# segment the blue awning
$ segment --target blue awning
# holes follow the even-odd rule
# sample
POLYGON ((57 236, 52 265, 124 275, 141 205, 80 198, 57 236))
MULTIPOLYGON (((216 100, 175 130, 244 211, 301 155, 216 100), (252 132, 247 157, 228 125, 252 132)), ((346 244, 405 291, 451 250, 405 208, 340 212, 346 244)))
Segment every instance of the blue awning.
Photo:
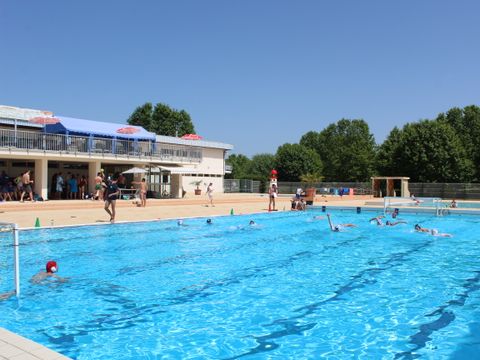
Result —
POLYGON ((142 127, 115 123, 95 121, 75 118, 60 116, 54 116, 60 120, 59 123, 51 125, 46 125, 46 132, 48 133, 61 134, 80 135, 80 136, 89 135, 100 137, 115 137, 120 139, 141 140, 150 140, 155 141, 155 133, 149 132, 142 127), (139 130, 139 131, 133 134, 122 134, 117 132, 117 130, 125 127, 133 127, 139 130))

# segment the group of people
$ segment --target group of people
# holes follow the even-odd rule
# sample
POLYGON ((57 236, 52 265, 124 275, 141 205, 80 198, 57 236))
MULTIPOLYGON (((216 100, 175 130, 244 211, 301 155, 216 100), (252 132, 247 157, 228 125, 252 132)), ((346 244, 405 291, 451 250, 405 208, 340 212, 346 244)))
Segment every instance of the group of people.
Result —
POLYGON ((15 177, 11 177, 3 170, 0 176, 0 201, 13 201, 17 200, 22 202, 27 199, 33 202, 36 201, 33 191, 33 180, 31 177, 30 170, 28 170, 15 177))
MULTIPOLYGON (((374 223, 378 226, 395 226, 401 224, 407 224, 407 221, 401 220, 393 221, 389 220, 383 221, 386 217, 383 215, 379 215, 369 220, 370 223, 374 223)), ((414 225, 414 231, 422 233, 427 233, 433 236, 444 237, 452 237, 452 235, 447 233, 441 233, 436 229, 430 229, 421 227, 418 223, 414 225)), ((330 214, 327 214, 330 230, 334 232, 340 232, 343 228, 352 227, 356 227, 357 225, 349 223, 339 224, 334 224, 331 218, 330 214)), ((396 219, 399 213, 399 209, 395 209, 391 215, 392 219, 396 219)), ((315 216, 314 219, 323 219, 323 217, 315 216)))
POLYGON ((68 172, 65 179, 63 176, 63 172, 54 173, 51 179, 50 188, 50 198, 58 200, 61 199, 86 199, 88 192, 88 179, 85 175, 75 174, 68 172))

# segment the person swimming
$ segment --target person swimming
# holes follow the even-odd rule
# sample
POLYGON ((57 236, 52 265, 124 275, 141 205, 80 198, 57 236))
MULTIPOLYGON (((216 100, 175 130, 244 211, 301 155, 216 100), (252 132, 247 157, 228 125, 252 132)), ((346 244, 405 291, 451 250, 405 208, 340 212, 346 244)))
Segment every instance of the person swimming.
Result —
POLYGON ((431 234, 432 236, 443 237, 452 237, 452 235, 447 233, 438 233, 440 232, 436 229, 433 229, 423 228, 418 224, 416 224, 415 227, 415 231, 425 233, 431 234))
POLYGON ((41 283, 48 278, 52 278, 58 280, 56 281, 64 282, 68 280, 59 276, 55 273, 58 271, 58 266, 56 262, 52 260, 46 263, 46 271, 41 271, 32 277, 30 281, 33 283, 37 284, 41 283))
POLYGON ((422 228, 419 224, 415 224, 414 229, 416 230, 414 231, 428 233, 430 232, 430 229, 426 228, 422 228))
POLYGON ((210 225, 214 223, 212 221, 210 218, 206 220, 206 223, 210 225))
POLYGON ((380 220, 386 216, 381 215, 370 219, 369 222, 375 221, 377 226, 382 226, 384 225, 382 220, 380 220))
POLYGON ((404 221, 395 221, 397 222, 386 221, 385 225, 388 226, 395 226, 399 224, 405 224, 408 222, 404 221))
POLYGON ((437 229, 432 229, 430 233, 431 233, 432 236, 441 237, 452 237, 452 235, 447 233, 439 233, 437 229))
POLYGON ((331 219, 331 218, 330 214, 327 214, 328 219, 330 227, 330 230, 334 232, 339 232, 345 227, 356 227, 356 225, 354 224, 347 223, 334 225, 331 219))
POLYGON ((398 216, 399 212, 399 209, 397 208, 396 207, 392 213, 392 218, 394 219, 398 216))

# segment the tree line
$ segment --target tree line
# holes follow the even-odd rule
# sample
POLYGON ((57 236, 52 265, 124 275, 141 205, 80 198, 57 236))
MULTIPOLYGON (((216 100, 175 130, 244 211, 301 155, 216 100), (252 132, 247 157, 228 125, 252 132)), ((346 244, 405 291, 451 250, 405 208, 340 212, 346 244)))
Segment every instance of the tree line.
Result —
POLYGON ((152 103, 148 102, 136 108, 127 120, 127 124, 141 126, 148 131, 153 132, 159 135, 174 136, 180 137, 186 134, 195 134, 195 130, 190 114, 184 110, 177 110, 172 108, 166 104, 162 103, 158 103, 154 106, 152 103))
POLYGON ((356 182, 369 181, 371 176, 377 175, 386 176, 409 176, 412 182, 480 182, 480 107, 472 105, 462 109, 456 107, 438 115, 435 119, 427 119, 405 124, 402 128, 394 127, 382 144, 376 144, 374 137, 365 121, 361 119, 342 119, 329 125, 319 132, 309 131, 300 138, 298 143, 293 144, 287 143, 279 146, 275 154, 257 154, 250 158, 240 154, 231 154, 226 161, 232 168, 232 173, 227 177, 239 179, 245 178, 263 180, 268 179, 271 169, 276 168, 280 181, 304 181, 308 178, 326 181, 335 181, 356 182))

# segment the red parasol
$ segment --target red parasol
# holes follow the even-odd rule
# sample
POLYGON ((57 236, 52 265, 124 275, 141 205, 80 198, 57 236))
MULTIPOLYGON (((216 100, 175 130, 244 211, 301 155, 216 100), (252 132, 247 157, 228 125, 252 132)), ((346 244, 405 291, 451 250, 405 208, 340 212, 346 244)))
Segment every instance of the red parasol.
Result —
POLYGON ((35 124, 44 125, 49 125, 56 124, 60 122, 60 119, 54 117, 46 116, 40 116, 29 119, 28 121, 35 124))
POLYGON ((196 134, 186 134, 181 137, 182 139, 191 140, 198 140, 203 139, 203 137, 196 134))
POLYGON ((116 130, 117 133, 126 134, 132 134, 136 133, 140 131, 140 129, 134 127, 130 127, 130 126, 128 127, 123 127, 116 130))

